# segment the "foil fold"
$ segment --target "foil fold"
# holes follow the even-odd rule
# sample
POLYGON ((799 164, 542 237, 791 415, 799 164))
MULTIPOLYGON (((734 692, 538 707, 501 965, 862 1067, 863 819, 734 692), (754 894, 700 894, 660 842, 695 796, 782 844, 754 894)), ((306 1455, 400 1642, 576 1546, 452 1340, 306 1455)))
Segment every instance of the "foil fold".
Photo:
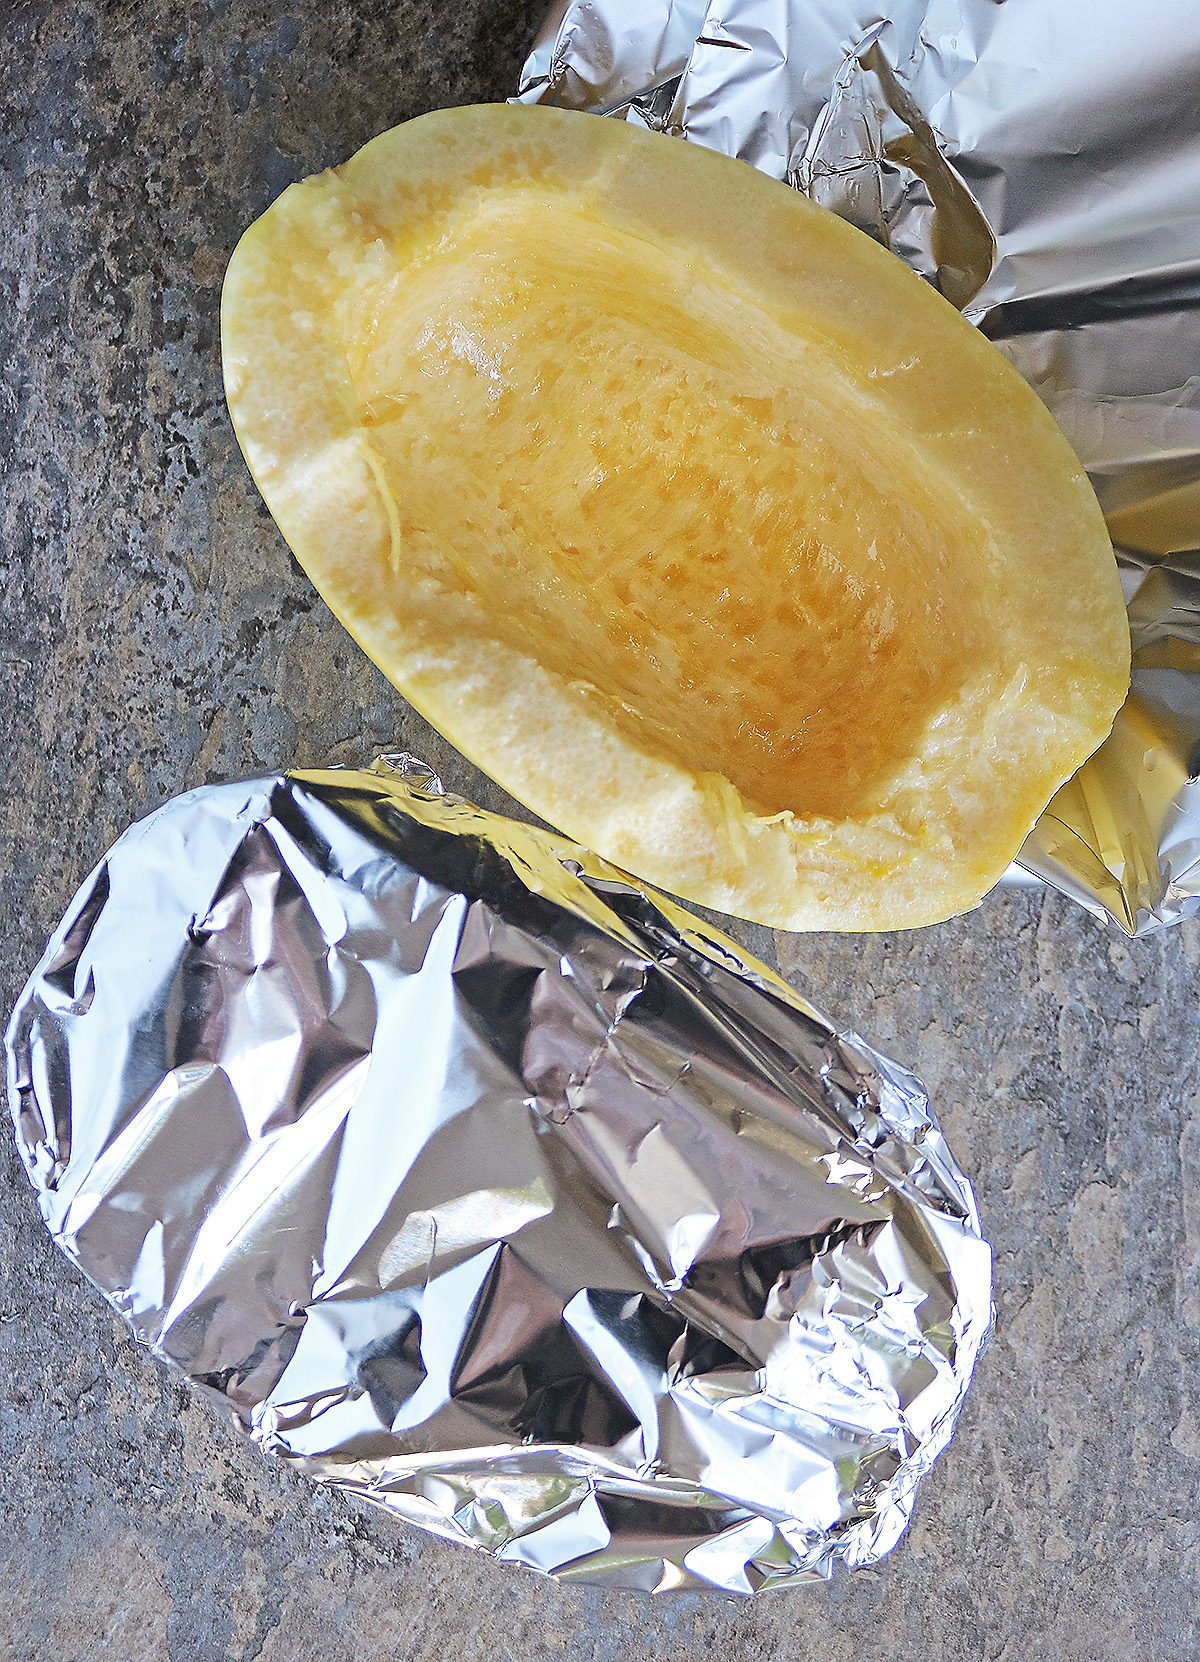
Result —
POLYGON ((562 0, 550 10, 523 72, 518 97, 621 117, 740 158, 805 192, 893 250, 985 331, 1047 404, 1086 467, 1105 512, 1130 602, 1134 663, 1130 697, 1105 745, 1056 796, 1024 844, 1011 879, 1038 877, 1135 937, 1200 910, 1200 663, 1195 584, 1200 548, 1200 32, 1195 0, 1160 0, 1149 13, 1116 0, 894 0, 884 9, 861 0, 562 0))
POLYGON ((427 1530, 563 1578, 655 1591, 684 1585, 744 1594, 874 1562, 904 1531, 919 1479, 947 1441, 991 1323, 991 1264, 970 1187, 938 1131, 919 1080, 822 1015, 732 943, 565 840, 488 814, 449 794, 411 757, 390 757, 368 770, 299 773, 189 792, 126 832, 80 889, 17 1004, 6 1035, 9 1094, 19 1148, 51 1235, 149 1347, 223 1402, 250 1437, 316 1479, 353 1491, 427 1530))

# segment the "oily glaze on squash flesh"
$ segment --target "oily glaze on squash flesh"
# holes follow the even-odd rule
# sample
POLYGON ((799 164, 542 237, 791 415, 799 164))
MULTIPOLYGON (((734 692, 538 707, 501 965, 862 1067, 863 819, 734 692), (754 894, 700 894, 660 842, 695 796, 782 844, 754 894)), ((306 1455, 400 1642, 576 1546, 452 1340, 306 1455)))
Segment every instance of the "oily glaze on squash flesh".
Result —
POLYGON ((970 906, 1000 875, 1047 799, 1104 738, 1128 686, 1128 631, 1111 547, 1087 479, 1050 417, 998 353, 917 277, 860 233, 749 167, 615 122, 556 110, 491 106, 431 114, 381 136, 341 168, 291 188, 242 238, 226 276, 221 323, 227 399, 247 462, 281 530, 334 612, 405 695, 454 743, 539 814, 616 863, 687 898, 779 927, 869 930, 932 922, 970 906))

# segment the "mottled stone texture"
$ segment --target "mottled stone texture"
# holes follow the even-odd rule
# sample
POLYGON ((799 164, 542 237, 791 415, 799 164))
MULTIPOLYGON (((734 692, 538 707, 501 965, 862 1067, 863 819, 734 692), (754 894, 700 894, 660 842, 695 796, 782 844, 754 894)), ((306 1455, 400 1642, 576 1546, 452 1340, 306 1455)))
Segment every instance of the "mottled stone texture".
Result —
MULTIPOLYGON (((879 1572, 744 1604, 688 1594, 661 1602, 566 1589, 421 1537, 356 1503, 313 1489, 249 1448, 184 1384, 144 1358, 103 1304, 48 1244, 14 1153, 6 1146, 0 1246, 0 1653, 11 1659, 290 1659, 758 1658, 1102 1662, 1195 1657, 1200 1459, 1200 1093, 1197 1076, 1199 930, 1191 926, 1130 947, 1059 899, 1006 896, 962 921, 903 937, 777 939, 779 965, 823 1004, 923 1072, 977 1191, 996 1255, 998 1330, 952 1447, 924 1486, 912 1532, 879 1572)), ((221 272, 240 230, 292 179, 346 156, 381 128, 437 105, 503 96, 513 87, 543 0, 82 3, 9 0, 0 10, 0 329, 4 329, 0 605, 0 743, 2 747, 0 1000, 6 1010, 78 880, 128 821, 192 784, 290 764, 353 760, 400 743, 427 755, 455 786, 501 807, 505 800, 423 726, 334 623, 277 536, 238 455, 221 398, 217 326, 221 272)))

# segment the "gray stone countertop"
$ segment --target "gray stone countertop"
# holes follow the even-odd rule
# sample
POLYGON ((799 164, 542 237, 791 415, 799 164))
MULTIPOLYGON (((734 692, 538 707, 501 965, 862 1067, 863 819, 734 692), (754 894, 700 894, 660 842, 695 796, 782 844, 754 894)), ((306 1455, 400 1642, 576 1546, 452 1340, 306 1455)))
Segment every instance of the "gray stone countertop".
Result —
MULTIPOLYGON (((0 1654, 17 1662, 345 1659, 744 1658, 837 1662, 872 1654, 902 1662, 1123 1662, 1196 1656, 1200 1461, 1200 1097, 1197 1079, 1199 929, 1193 924, 1129 945, 1056 896, 1008 894, 943 927, 891 937, 742 936, 829 1010, 920 1071, 977 1193, 996 1256, 997 1329, 951 1446, 923 1486, 911 1532, 878 1571, 742 1602, 688 1593, 659 1600, 568 1589, 433 1540, 272 1465, 182 1381, 147 1359, 104 1303, 48 1243, 12 1145, 5 1139, 0 1246, 0 1654)), ((7 1011, 76 884, 125 824, 187 786, 291 765, 356 761, 401 744, 429 758, 453 786, 501 808, 506 800, 416 718, 333 620, 276 533, 239 456, 221 395, 217 314, 222 272, 239 233, 291 180, 346 157, 379 130, 435 106, 502 97, 513 89, 544 0, 407 0, 286 4, 257 0, 8 0, 0 13, 1 376, 0 719, 4 789, 0 823, 0 992, 7 1011)))

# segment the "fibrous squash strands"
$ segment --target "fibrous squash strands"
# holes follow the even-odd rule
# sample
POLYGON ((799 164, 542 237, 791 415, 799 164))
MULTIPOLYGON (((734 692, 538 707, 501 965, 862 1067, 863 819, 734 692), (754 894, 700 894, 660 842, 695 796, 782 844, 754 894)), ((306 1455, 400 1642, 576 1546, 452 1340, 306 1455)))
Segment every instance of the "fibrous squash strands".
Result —
POLYGON ((227 399, 248 464, 281 530, 334 612, 408 698, 451 740, 531 808, 607 858, 687 898, 784 928, 885 928, 935 921, 970 906, 999 876, 1048 798, 1105 736, 1128 685, 1128 635, 1112 550, 1087 479, 1050 417, 992 346, 898 261, 849 226, 744 165, 610 121, 553 110, 493 106, 435 113, 380 136, 343 167, 291 188, 243 237, 226 276, 222 327, 227 399))

